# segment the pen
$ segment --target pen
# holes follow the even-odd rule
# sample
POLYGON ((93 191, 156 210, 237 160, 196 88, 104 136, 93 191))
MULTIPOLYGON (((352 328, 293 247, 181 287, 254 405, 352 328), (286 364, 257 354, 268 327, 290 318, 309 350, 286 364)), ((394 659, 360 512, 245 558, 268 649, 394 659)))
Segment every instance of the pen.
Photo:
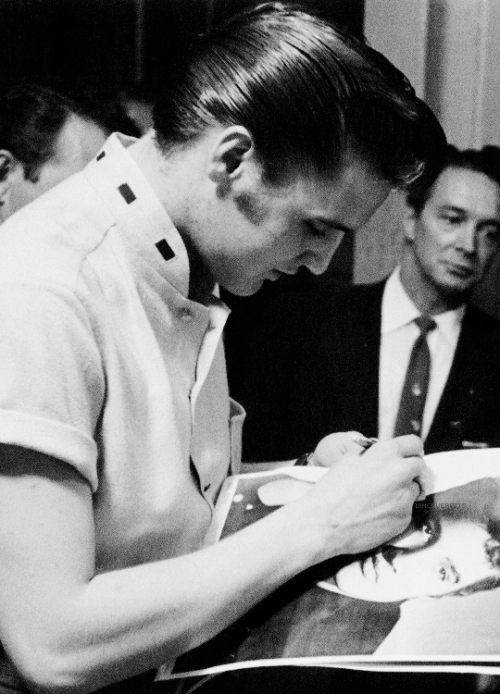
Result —
POLYGON ((362 435, 358 434, 354 434, 351 439, 357 444, 361 446, 365 450, 361 454, 367 450, 374 444, 378 442, 378 439, 374 437, 366 437, 362 435))

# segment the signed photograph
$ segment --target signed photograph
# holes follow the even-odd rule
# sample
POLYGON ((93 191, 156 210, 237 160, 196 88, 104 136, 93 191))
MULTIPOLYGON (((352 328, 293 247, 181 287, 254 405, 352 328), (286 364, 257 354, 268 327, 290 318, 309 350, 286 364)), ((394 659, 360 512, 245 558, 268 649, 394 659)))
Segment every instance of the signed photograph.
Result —
MULTIPOLYGON (((500 647, 500 628, 495 618, 500 606, 500 449, 440 453, 427 456, 429 477, 426 481, 427 497, 414 503, 412 522, 405 532, 384 545, 364 554, 338 557, 318 565, 291 580, 229 629, 207 644, 179 659, 173 673, 208 672, 267 664, 341 665, 403 669, 407 665, 414 669, 478 670, 495 667, 495 655, 500 647)), ((284 468, 238 475, 228 480, 220 498, 212 538, 220 540, 305 494, 325 471, 318 468, 284 468)))

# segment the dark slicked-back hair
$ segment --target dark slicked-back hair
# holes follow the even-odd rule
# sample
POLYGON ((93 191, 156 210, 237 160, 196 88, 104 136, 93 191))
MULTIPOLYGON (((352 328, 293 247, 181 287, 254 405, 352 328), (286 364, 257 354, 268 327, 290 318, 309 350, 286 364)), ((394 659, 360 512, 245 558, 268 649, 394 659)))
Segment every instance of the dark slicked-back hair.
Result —
POLYGON ((492 145, 488 145, 479 150, 473 149, 460 150, 451 144, 447 146, 446 155, 443 161, 441 168, 435 172, 435 178, 427 181, 426 185, 419 186, 416 190, 412 190, 408 193, 407 200, 408 204, 414 209, 417 214, 421 212, 430 197, 434 183, 442 172, 449 168, 465 169, 484 174, 500 186, 500 148, 492 145))
MULTIPOLYGON (((8 150, 23 165, 25 178, 36 182, 40 168, 54 155, 54 150, 58 136, 70 116, 74 114, 86 120, 92 121, 108 135, 115 130, 136 136, 140 135, 139 129, 118 101, 112 99, 106 100, 82 93, 71 92, 45 84, 33 82, 24 82, 4 88, 0 95, 0 149, 8 150)), ((0 170, 0 180, 7 174, 0 170)))
POLYGON ((338 169, 347 147, 353 148, 373 166, 375 174, 395 187, 406 186, 427 170, 429 175, 441 161, 445 146, 445 136, 433 113, 415 94, 408 80, 387 59, 347 31, 296 7, 278 3, 266 3, 238 15, 197 42, 185 60, 180 61, 154 111, 154 121, 159 145, 163 152, 189 143, 213 126, 241 125, 247 128, 253 137, 257 153, 269 182, 278 182, 298 172, 331 175, 338 169))

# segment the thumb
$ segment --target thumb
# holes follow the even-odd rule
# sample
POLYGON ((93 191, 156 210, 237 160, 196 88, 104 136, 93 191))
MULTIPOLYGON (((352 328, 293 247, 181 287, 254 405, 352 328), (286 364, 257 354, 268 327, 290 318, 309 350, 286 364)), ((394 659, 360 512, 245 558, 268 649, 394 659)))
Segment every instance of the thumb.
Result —
POLYGON ((330 467, 349 454, 361 454, 366 448, 357 441, 367 440, 359 432, 353 431, 330 434, 319 442, 314 452, 313 460, 317 465, 330 467))

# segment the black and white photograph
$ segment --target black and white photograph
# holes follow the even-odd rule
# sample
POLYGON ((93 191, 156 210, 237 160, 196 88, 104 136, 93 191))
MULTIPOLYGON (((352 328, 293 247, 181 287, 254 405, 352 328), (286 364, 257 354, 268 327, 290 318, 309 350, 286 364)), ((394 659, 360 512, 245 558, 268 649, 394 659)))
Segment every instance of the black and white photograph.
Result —
POLYGON ((0 694, 422 694, 500 694, 500 1, 487 0, 0 0, 0 694))
MULTIPOLYGON (((380 547, 356 557, 344 557, 319 566, 299 583, 272 597, 252 615, 242 620, 239 644, 236 631, 231 632, 230 652, 211 653, 212 665, 194 674, 255 665, 262 659, 275 664, 330 664, 351 662, 351 667, 384 665, 396 669, 416 667, 454 669, 459 661, 466 670, 493 670, 500 643, 500 626, 497 619, 500 601, 500 449, 428 455, 429 489, 435 491, 414 504, 412 523, 404 533, 380 547), (455 485, 454 477, 466 483, 455 485)), ((217 534, 222 538, 303 495, 318 476, 310 473, 312 469, 282 467, 272 471, 243 474, 230 481, 221 498, 217 534)), ((186 661, 191 668, 196 661, 188 657, 186 661)), ((198 656, 207 657, 201 647, 198 656)))

